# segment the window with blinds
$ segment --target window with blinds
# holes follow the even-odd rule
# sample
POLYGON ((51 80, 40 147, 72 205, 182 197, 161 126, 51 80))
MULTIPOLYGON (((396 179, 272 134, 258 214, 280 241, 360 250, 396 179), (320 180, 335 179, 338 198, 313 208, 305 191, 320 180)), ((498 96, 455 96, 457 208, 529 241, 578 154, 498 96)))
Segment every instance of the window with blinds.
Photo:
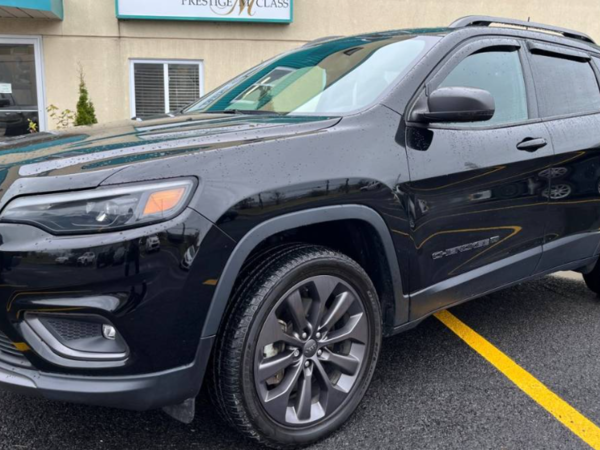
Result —
POLYGON ((202 62, 186 62, 132 61, 132 115, 142 119, 171 112, 180 109, 201 97, 202 62))

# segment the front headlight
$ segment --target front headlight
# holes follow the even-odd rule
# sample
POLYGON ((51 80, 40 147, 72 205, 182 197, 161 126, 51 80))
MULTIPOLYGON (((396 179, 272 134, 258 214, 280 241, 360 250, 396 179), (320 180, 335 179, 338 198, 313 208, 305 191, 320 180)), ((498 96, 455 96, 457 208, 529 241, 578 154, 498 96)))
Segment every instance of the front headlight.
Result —
POLYGON ((0 215, 0 221, 31 224, 42 228, 54 234, 88 234, 109 231, 114 231, 169 220, 181 213, 187 205, 196 185, 192 179, 140 184, 124 185, 77 192, 18 197, 10 202, 0 215))

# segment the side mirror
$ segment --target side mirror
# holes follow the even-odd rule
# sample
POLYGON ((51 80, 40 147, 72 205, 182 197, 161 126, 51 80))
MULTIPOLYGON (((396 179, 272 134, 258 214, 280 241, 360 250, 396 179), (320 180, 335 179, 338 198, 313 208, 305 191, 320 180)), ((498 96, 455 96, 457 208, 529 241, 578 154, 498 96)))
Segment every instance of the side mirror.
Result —
POLYGON ((417 108, 415 111, 415 119, 420 122, 430 123, 455 122, 477 122, 490 120, 493 116, 495 112, 495 102, 493 96, 487 91, 475 88, 459 87, 444 87, 436 90, 429 95, 426 108, 417 108))

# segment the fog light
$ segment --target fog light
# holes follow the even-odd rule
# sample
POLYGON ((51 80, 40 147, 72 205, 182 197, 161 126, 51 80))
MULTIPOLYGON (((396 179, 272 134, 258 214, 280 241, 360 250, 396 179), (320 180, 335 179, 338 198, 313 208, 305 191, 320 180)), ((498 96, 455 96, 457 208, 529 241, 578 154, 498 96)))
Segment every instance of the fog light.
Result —
POLYGON ((95 368, 122 365, 130 355, 127 346, 120 333, 117 333, 116 327, 105 318, 97 315, 61 314, 38 314, 26 313, 24 321, 20 325, 20 329, 23 334, 24 339, 36 353, 50 362, 66 367, 84 367, 95 368))
POLYGON ((102 327, 102 332, 105 339, 111 340, 115 340, 116 338, 116 330, 113 326, 104 324, 102 327))

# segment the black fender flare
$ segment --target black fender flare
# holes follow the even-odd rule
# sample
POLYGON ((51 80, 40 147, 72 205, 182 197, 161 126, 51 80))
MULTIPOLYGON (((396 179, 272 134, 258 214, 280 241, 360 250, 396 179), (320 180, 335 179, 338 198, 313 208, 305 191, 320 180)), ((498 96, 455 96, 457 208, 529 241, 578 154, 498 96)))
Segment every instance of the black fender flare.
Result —
POLYGON ((408 319, 409 302, 407 297, 403 295, 402 284, 399 265, 390 231, 382 217, 374 209, 361 205, 336 205, 295 212, 267 220, 249 231, 239 242, 230 256, 216 287, 206 319, 202 333, 202 338, 216 335, 219 328, 236 280, 246 259, 255 248, 266 239, 278 233, 304 226, 328 222, 344 220, 358 220, 366 222, 372 226, 379 235, 382 242, 390 271, 396 305, 396 308, 402 308, 401 317, 408 319))

